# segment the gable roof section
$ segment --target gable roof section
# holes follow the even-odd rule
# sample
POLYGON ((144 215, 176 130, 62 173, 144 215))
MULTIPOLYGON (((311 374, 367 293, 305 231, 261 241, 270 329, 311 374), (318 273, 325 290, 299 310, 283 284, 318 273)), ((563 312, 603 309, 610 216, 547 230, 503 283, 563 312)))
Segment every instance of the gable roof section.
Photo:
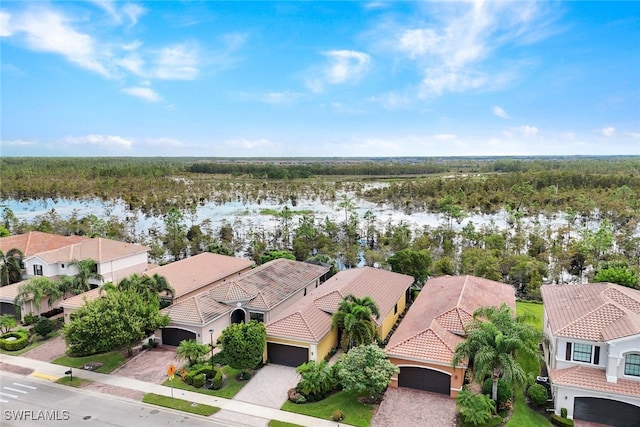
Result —
POLYGON ((58 302, 57 306, 66 309, 72 309, 74 310, 84 306, 85 303, 97 299, 102 296, 104 291, 101 290, 101 288, 96 288, 80 294, 79 294, 58 302))
POLYGON ((545 309, 553 335, 558 336, 601 342, 640 334, 640 291, 609 283, 597 283, 580 285, 543 285, 541 288, 545 309))
POLYGON ((245 305, 246 307, 267 311, 278 305, 328 272, 329 267, 286 259, 276 259, 255 268, 237 277, 233 280, 215 287, 212 291, 219 301, 228 303, 241 300, 249 300, 245 305))
POLYGON ((228 313, 233 309, 230 306, 220 303, 213 298, 207 290, 192 296, 178 303, 162 309, 160 313, 168 315, 171 319, 172 323, 190 324, 191 325, 202 326, 228 313))
POLYGON ((12 249, 19 249, 23 254, 25 258, 43 252, 59 249, 66 246, 89 239, 87 237, 74 235, 70 236, 63 236, 36 231, 32 231, 23 234, 4 237, 0 238, 0 249, 5 253, 12 249))
POLYGON ((150 276, 157 274, 164 277, 174 289, 176 298, 187 294, 210 284, 238 274, 242 271, 254 265, 253 261, 222 255, 205 252, 200 254, 164 265, 147 271, 143 274, 150 276))
POLYGON ((473 312, 479 307, 488 306, 499 306, 505 302, 515 312, 515 295, 513 287, 506 284, 468 275, 466 276, 446 276, 429 279, 416 299, 390 340, 386 348, 387 353, 390 357, 407 358, 451 363, 455 346, 464 339, 460 335, 472 317, 473 312))
POLYGON ((636 397, 640 397, 640 381, 618 378, 616 383, 608 382, 606 378, 606 370, 579 365, 573 367, 557 370, 551 370, 550 375, 552 383, 554 384, 593 390, 602 392, 636 397))
POLYGON ((85 239, 80 242, 68 245, 54 250, 43 252, 38 252, 37 257, 50 264, 61 262, 70 262, 74 260, 82 260, 91 259, 99 263, 101 263, 147 252, 149 247, 140 245, 112 240, 98 237, 99 238, 85 239))
POLYGON ((378 305, 381 315, 376 321, 379 326, 413 282, 413 277, 370 267, 361 268, 342 271, 311 292, 296 305, 283 312, 280 317, 266 325, 268 336, 312 342, 318 342, 331 331, 331 321, 332 315, 337 309, 344 296, 352 294, 359 298, 370 296, 378 305), (300 321, 303 321, 308 332, 301 330, 300 321))

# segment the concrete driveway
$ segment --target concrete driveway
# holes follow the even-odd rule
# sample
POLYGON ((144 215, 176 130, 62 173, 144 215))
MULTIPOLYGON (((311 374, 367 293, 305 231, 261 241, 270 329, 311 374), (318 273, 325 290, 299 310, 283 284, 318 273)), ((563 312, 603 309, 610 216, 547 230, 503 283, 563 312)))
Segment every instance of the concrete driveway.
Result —
POLYGON ((287 391, 291 388, 295 387, 299 380, 299 375, 295 372, 295 368, 273 364, 268 364, 261 368, 250 380, 236 395, 233 399, 268 407, 279 409, 288 398, 287 391))
POLYGON ((393 388, 389 387, 385 393, 384 397, 370 425, 372 427, 405 427, 409 426, 432 427, 447 427, 456 425, 456 413, 455 400, 444 395, 416 390, 405 388, 393 388))

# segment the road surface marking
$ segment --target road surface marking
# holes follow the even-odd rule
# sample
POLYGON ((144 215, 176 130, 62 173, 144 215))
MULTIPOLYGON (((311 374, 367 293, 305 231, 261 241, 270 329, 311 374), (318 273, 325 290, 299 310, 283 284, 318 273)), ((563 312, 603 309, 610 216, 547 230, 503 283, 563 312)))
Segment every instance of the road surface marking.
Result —
POLYGON ((0 403, 7 403, 10 402, 3 399, 0 399, 0 403))
POLYGON ((43 373, 35 372, 31 374, 32 376, 48 380, 53 381, 55 381, 59 379, 61 377, 52 375, 45 374, 43 373))
POLYGON ((32 386, 14 382, 13 385, 14 385, 35 390, 38 388, 33 386, 32 386))
POLYGON ((5 386, 4 385, 3 389, 8 390, 15 392, 17 392, 22 394, 26 394, 29 392, 25 391, 5 386))
POLYGON ((7 396, 14 398, 18 398, 18 396, 17 395, 13 395, 8 393, 0 392, 0 395, 7 396))

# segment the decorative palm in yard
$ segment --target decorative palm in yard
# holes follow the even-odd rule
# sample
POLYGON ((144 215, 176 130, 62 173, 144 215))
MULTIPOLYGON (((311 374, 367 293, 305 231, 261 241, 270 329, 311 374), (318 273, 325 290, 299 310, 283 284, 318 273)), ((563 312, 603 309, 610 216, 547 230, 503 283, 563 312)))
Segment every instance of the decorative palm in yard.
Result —
POLYGON ((31 300, 32 307, 38 314, 40 310, 42 300, 46 297, 50 308, 58 300, 62 298, 63 294, 58 285, 58 283, 47 277, 35 277, 19 287, 18 292, 14 300, 14 304, 19 307, 31 300))
POLYGON ((349 293, 340 303, 338 309, 334 314, 332 320, 332 327, 338 327, 342 332, 341 346, 346 351, 357 346, 371 344, 377 339, 376 324, 374 320, 374 315, 376 319, 380 316, 379 309, 371 297, 367 296, 359 298, 349 293))
POLYGON ((481 307, 474 312, 473 319, 465 329, 467 333, 466 340, 456 347, 453 360, 453 367, 467 359, 477 381, 481 383, 485 378, 489 377, 493 378, 492 399, 497 401, 498 380, 503 377, 507 382, 517 384, 524 384, 526 380, 526 373, 515 357, 519 354, 532 358, 540 358, 538 350, 538 343, 541 338, 540 333, 532 326, 524 322, 529 317, 523 316, 513 317, 511 310, 505 303, 500 307, 481 307))
POLYGON ((90 280, 96 280, 103 281, 103 276, 97 272, 97 262, 91 259, 85 259, 83 260, 74 260, 69 263, 69 266, 76 268, 78 272, 73 276, 74 286, 74 293, 78 294, 84 292, 91 290, 90 280))
POLYGON ((4 286, 21 281, 22 275, 21 266, 23 258, 23 253, 18 249, 9 249, 6 253, 0 250, 0 262, 2 265, 0 268, 1 273, 0 276, 0 285, 4 286))

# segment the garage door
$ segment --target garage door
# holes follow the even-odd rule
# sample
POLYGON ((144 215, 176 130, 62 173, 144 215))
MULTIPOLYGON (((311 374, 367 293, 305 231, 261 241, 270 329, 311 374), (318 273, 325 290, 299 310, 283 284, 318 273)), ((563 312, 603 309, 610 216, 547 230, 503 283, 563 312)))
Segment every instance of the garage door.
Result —
POLYGON ((267 356, 271 363, 289 366, 296 367, 308 361, 308 349, 305 348, 273 343, 267 343, 267 356))
POLYGON ((196 339, 196 333, 182 329, 176 328, 162 328, 162 343, 165 345, 178 346, 182 340, 196 339))
POLYGON ((575 397, 573 419, 575 419, 610 425, 617 427, 637 427, 640 419, 640 406, 637 406, 622 402, 607 399, 583 397, 575 397))
POLYGON ((13 304, 5 302, 0 302, 0 314, 9 314, 17 318, 16 313, 16 306, 13 304))
POLYGON ((398 379, 398 386, 433 392, 448 395, 450 395, 450 375, 437 371, 425 368, 409 367, 401 367, 398 379))

